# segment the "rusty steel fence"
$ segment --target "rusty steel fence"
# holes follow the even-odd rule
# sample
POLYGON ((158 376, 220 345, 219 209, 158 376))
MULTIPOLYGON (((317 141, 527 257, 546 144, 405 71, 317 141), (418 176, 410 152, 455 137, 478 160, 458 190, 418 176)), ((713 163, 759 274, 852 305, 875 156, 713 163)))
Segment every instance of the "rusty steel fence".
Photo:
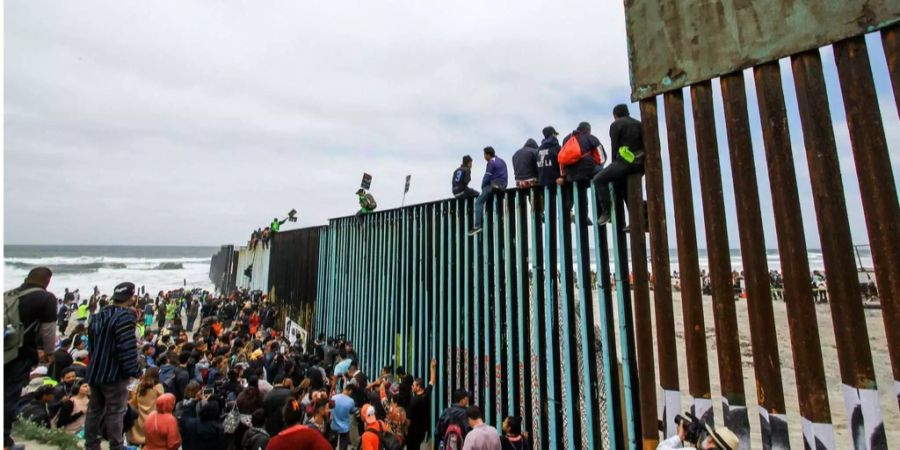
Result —
POLYGON ((484 231, 472 238, 466 233, 472 226, 473 201, 448 200, 370 214, 360 220, 353 217, 334 219, 321 231, 319 285, 315 330, 330 336, 343 335, 355 343, 364 372, 377 374, 384 365, 403 366, 411 373, 425 378, 431 358, 437 361, 438 373, 432 406, 432 422, 450 402, 453 389, 465 388, 485 411, 486 421, 499 427, 505 416, 521 416, 535 448, 619 448, 636 446, 640 423, 632 303, 630 299, 629 270, 623 208, 619 205, 609 226, 590 226, 589 218, 597 216, 597 199, 587 185, 503 191, 487 204, 484 231))
MULTIPOLYGON (((302 258, 286 246, 289 234, 274 239, 269 283, 293 301, 316 302, 311 331, 353 340, 364 372, 374 377, 386 364, 426 379, 431 358, 438 363, 431 408, 432 424, 451 401, 453 389, 466 388, 485 412, 486 422, 499 427, 505 415, 522 416, 534 448, 651 449, 676 432, 675 416, 686 409, 711 426, 727 426, 739 436, 741 448, 841 448, 884 449, 900 431, 885 428, 884 417, 897 419, 900 400, 900 211, 886 135, 864 33, 879 32, 897 107, 900 112, 900 4, 892 0, 844 1, 720 0, 716 8, 672 0, 632 0, 626 3, 633 98, 639 105, 645 155, 645 173, 628 177, 627 192, 614 192, 611 224, 592 225, 599 204, 594 188, 583 184, 502 191, 486 204, 484 231, 470 238, 474 202, 452 199, 331 220, 327 226, 294 235, 291 246, 304 249, 302 258), (864 309, 847 201, 862 204, 880 310, 871 315, 864 309), (849 137, 849 150, 838 147, 825 75, 820 47, 831 46, 849 137), (817 305, 811 285, 805 221, 816 224, 827 281, 827 305, 817 305), (773 222, 783 287, 774 301, 763 227, 773 222), (860 197, 847 199, 839 160, 853 158, 860 197), (798 179, 794 152, 804 152, 810 180, 798 179), (885 358, 876 358, 869 336, 884 335, 885 358), (810 190, 814 214, 804 218, 801 193, 810 190), (736 299, 733 272, 743 271, 742 293, 736 299), (888 367, 893 378, 878 386, 875 373, 888 367), (733 260, 729 234, 740 244, 739 264, 733 260), (707 262, 701 265, 699 231, 705 236, 707 262), (800 128, 789 127, 789 111, 797 111, 800 128), (782 62, 793 78, 793 87, 783 81, 782 62), (796 149, 792 137, 802 136, 803 149, 796 149), (669 237, 669 215, 674 218, 674 237, 669 237), (708 268, 709 288, 700 282, 708 268), (762 215, 769 201, 774 215, 762 215), (891 390, 891 403, 881 400, 891 390)), ((215 279, 233 278, 230 248, 215 258, 215 279)))

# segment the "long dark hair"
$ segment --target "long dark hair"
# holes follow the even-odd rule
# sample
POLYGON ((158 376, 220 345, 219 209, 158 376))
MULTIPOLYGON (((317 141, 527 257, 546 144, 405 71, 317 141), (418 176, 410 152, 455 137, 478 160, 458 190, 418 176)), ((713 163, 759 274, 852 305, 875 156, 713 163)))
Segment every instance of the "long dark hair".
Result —
POLYGON ((159 369, 155 367, 148 367, 141 378, 138 390, 138 395, 141 396, 145 395, 147 391, 151 389, 159 383, 159 369))

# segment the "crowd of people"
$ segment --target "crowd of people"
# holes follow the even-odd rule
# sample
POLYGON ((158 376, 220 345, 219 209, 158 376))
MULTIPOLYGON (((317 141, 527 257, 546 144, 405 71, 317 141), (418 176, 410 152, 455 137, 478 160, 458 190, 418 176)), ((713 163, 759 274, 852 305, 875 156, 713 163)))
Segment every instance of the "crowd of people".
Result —
POLYGON ((286 221, 290 220, 293 216, 288 216, 290 217, 281 220, 274 218, 270 224, 270 225, 263 228, 258 228, 252 232, 248 244, 248 248, 251 250, 255 250, 261 244, 263 249, 268 248, 270 242, 275 233, 279 232, 281 227, 286 221))
MULTIPOLYGON (((560 142, 558 138, 559 134, 551 125, 542 130, 543 139, 540 144, 530 137, 512 157, 514 179, 517 188, 526 189, 556 185, 562 186, 578 182, 589 182, 593 184, 598 204, 598 223, 602 225, 610 221, 611 213, 610 184, 619 198, 627 200, 627 178, 630 174, 643 172, 644 152, 641 123, 630 116, 627 105, 621 104, 613 108, 613 121, 609 129, 612 157, 607 166, 607 152, 598 138, 592 134, 591 124, 582 122, 560 142)), ((473 161, 470 155, 463 156, 461 166, 453 171, 451 191, 455 198, 475 198, 475 221, 469 234, 474 235, 482 231, 484 206, 496 192, 503 192, 509 184, 508 164, 499 157, 493 147, 488 146, 482 150, 486 166, 480 192, 469 186, 473 161)), ((536 189, 533 193, 533 208, 538 215, 542 215, 543 205, 542 189, 536 189)), ((571 191, 564 191, 564 203, 571 212, 573 202, 571 191)), ((592 223, 586 212, 582 218, 588 224, 592 223)))
POLYGON ((324 334, 309 343, 278 330, 278 311, 261 292, 236 291, 220 297, 201 290, 161 292, 154 298, 127 282, 117 285, 111 295, 96 293, 84 301, 66 295, 61 301, 47 290, 53 273, 46 266, 33 269, 20 287, 4 294, 8 310, 16 314, 17 322, 7 327, 5 343, 4 448, 17 448, 11 434, 13 421, 22 419, 79 436, 87 450, 99 449, 104 439, 112 450, 124 449, 126 445, 150 450, 307 449, 422 449, 424 444, 445 449, 530 449, 521 417, 506 417, 501 432, 484 423, 480 407, 470 403, 470 395, 464 388, 454 391, 451 404, 437 419, 437 426, 431 430, 431 414, 436 362, 432 360, 427 381, 387 364, 373 381, 360 370, 360 356, 343 336, 327 338, 324 334), (86 311, 86 321, 78 311, 86 311))

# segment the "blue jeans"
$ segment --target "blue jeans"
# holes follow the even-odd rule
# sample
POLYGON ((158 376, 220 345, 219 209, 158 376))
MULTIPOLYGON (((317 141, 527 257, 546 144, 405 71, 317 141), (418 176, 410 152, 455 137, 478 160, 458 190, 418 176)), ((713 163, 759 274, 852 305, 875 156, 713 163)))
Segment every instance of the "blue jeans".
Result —
POLYGON ((484 206, 489 197, 493 196, 494 188, 492 185, 488 185, 484 187, 482 191, 475 201, 475 219, 474 228, 481 228, 483 224, 484 206))

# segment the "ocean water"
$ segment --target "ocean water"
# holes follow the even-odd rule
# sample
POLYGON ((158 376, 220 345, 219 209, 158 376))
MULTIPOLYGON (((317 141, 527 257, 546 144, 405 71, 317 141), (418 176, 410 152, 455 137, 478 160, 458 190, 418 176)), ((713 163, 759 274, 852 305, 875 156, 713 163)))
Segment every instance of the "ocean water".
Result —
MULTIPOLYGON (((49 289, 60 297, 66 288, 77 289, 88 297, 96 286, 104 293, 110 294, 114 286, 122 281, 130 281, 152 293, 181 287, 213 289, 208 275, 211 256, 219 249, 214 247, 135 246, 53 246, 5 245, 4 290, 18 286, 31 268, 43 265, 49 267, 55 272, 49 289)), ((809 249, 808 256, 811 270, 824 270, 824 263, 820 249, 809 249)), ((873 268, 869 247, 860 247, 856 262, 858 267, 873 268)), ((771 249, 766 251, 769 270, 780 270, 780 258, 777 250, 771 249)), ((742 270, 740 251, 733 248, 730 253, 732 270, 742 270)), ((709 267, 706 249, 698 249, 699 264, 701 268, 709 267)), ((672 270, 678 270, 678 251, 672 248, 669 253, 672 270)), ((590 266, 595 269, 593 259, 590 266)))
POLYGON ((134 282, 138 287, 142 286, 153 295, 160 290, 176 289, 181 287, 213 289, 208 275, 211 256, 219 249, 212 247, 139 246, 55 246, 5 245, 4 250, 4 290, 10 289, 21 284, 30 269, 37 266, 48 266, 54 273, 49 290, 60 297, 66 288, 79 290, 83 298, 91 295, 96 285, 102 293, 110 294, 116 284, 125 281, 134 282))

